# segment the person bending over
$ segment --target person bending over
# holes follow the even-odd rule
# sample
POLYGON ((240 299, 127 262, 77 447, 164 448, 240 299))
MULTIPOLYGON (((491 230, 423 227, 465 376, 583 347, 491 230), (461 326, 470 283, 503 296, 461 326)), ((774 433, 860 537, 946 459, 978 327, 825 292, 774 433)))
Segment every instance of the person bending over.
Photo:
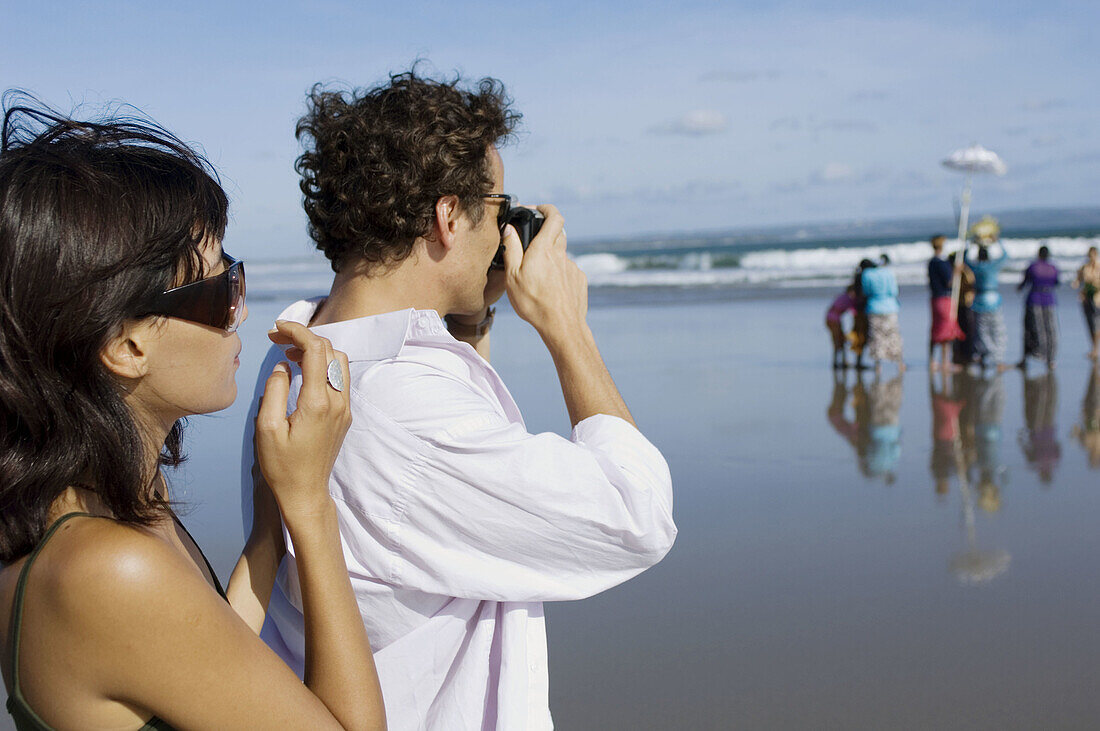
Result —
MULTIPOLYGON (((281 317, 308 326, 350 355, 353 427, 339 455, 328 486, 337 504, 348 567, 364 621, 372 638, 391 729, 550 729, 546 640, 542 601, 582 599, 621 583, 660 561, 674 541, 671 479, 664 457, 640 434, 602 359, 588 325, 586 277, 568 256, 562 215, 551 205, 538 206, 545 220, 526 252, 508 219, 515 202, 507 193, 498 145, 506 140, 520 116, 510 109, 500 82, 486 78, 469 89, 411 73, 398 74, 377 88, 342 93, 315 86, 297 132, 306 149, 297 162, 312 237, 336 273, 328 296, 293 303, 281 317), (494 302, 506 291, 515 313, 534 327, 553 358, 573 430, 570 438, 528 432, 508 389, 488 361, 494 302), (503 243, 503 269, 489 269, 503 243)), ((265 637, 289 663, 301 667, 304 656, 298 558, 292 548, 282 569, 265 637)), ((244 495, 251 494, 247 452, 244 495)))

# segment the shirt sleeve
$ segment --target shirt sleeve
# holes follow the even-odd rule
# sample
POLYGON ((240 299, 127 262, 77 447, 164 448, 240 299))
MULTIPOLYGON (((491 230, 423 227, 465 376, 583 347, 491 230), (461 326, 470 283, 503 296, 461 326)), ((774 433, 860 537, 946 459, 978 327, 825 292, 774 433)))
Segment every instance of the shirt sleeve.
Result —
MULTIPOLYGON (((677 531, 672 517, 671 473, 659 451, 634 427, 620 418, 597 414, 577 424, 568 439, 553 433, 530 434, 475 384, 453 375, 408 366, 398 378, 389 377, 370 405, 359 401, 354 418, 367 414, 367 422, 350 432, 340 457, 345 475, 356 465, 377 462, 369 440, 396 427, 407 455, 387 483, 396 485, 392 512, 346 494, 343 507, 345 548, 352 558, 393 586, 437 594, 494 601, 544 601, 582 599, 621 583, 659 561, 670 550, 677 531), (367 431, 365 440, 355 437, 364 425, 367 431)), ((354 490, 371 491, 370 480, 366 476, 354 490)))

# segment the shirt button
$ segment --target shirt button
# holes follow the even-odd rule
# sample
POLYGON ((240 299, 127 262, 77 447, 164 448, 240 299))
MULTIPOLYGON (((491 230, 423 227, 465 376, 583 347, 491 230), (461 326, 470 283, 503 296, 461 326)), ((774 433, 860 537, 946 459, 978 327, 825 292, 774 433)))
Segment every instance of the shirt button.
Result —
POLYGON ((430 330, 430 325, 429 318, 426 316, 420 316, 417 320, 417 326, 422 330, 430 330))

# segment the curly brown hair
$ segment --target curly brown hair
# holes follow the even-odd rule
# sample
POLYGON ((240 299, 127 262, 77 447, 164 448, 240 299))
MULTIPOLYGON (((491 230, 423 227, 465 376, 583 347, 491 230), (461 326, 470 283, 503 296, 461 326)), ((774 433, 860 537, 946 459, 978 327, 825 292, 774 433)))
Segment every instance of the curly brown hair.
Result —
POLYGON ((429 234, 437 199, 453 194, 476 224, 484 212, 483 197, 493 185, 487 150, 510 137, 522 115, 509 109, 510 101, 500 80, 483 77, 473 90, 459 89, 460 77, 445 81, 419 77, 414 70, 390 76, 389 84, 366 90, 327 91, 318 83, 308 95, 309 110, 296 125, 296 136, 307 148, 296 162, 311 236, 337 273, 349 259, 363 259, 372 269, 401 261, 410 254, 416 238, 429 234))

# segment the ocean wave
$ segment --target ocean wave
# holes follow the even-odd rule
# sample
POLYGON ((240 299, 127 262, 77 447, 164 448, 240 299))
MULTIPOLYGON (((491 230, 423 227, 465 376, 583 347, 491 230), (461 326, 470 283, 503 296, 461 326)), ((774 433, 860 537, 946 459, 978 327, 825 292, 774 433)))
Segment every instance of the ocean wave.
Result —
MULTIPOLYGON (((823 286, 847 281, 863 258, 877 261, 884 253, 889 257, 900 282, 904 284, 926 283, 930 247, 926 240, 871 246, 833 246, 763 249, 735 255, 725 252, 694 252, 679 254, 624 256, 603 253, 578 256, 576 262, 586 274, 591 286, 646 287, 674 287, 756 285, 773 283, 778 286, 823 286)), ((1071 271, 1079 265, 1090 246, 1100 246, 1100 237, 1009 238, 1002 242, 1009 257, 1002 275, 1003 281, 1014 281, 1043 244, 1048 246, 1057 265, 1065 271, 1071 271)), ((947 251, 958 248, 958 240, 948 240, 947 251)))
MULTIPOLYGON (((848 282, 861 259, 878 260, 882 254, 888 254, 901 284, 924 284, 927 280, 927 265, 930 249, 927 241, 906 241, 876 246, 792 246, 740 251, 724 246, 711 250, 623 253, 588 253, 575 256, 574 260, 585 273, 591 287, 662 288, 767 286, 786 288, 833 286, 848 282)), ((286 299, 326 293, 331 285, 332 271, 325 259, 311 258, 290 261, 248 262, 249 295, 263 299, 286 299)), ((1003 243, 1010 258, 1002 274, 1003 282, 1015 281, 1042 244, 1049 246, 1056 264, 1066 272, 1076 270, 1090 246, 1100 246, 1100 237, 1007 238, 1003 243)), ((957 242, 948 241, 948 251, 957 247, 957 242)))

